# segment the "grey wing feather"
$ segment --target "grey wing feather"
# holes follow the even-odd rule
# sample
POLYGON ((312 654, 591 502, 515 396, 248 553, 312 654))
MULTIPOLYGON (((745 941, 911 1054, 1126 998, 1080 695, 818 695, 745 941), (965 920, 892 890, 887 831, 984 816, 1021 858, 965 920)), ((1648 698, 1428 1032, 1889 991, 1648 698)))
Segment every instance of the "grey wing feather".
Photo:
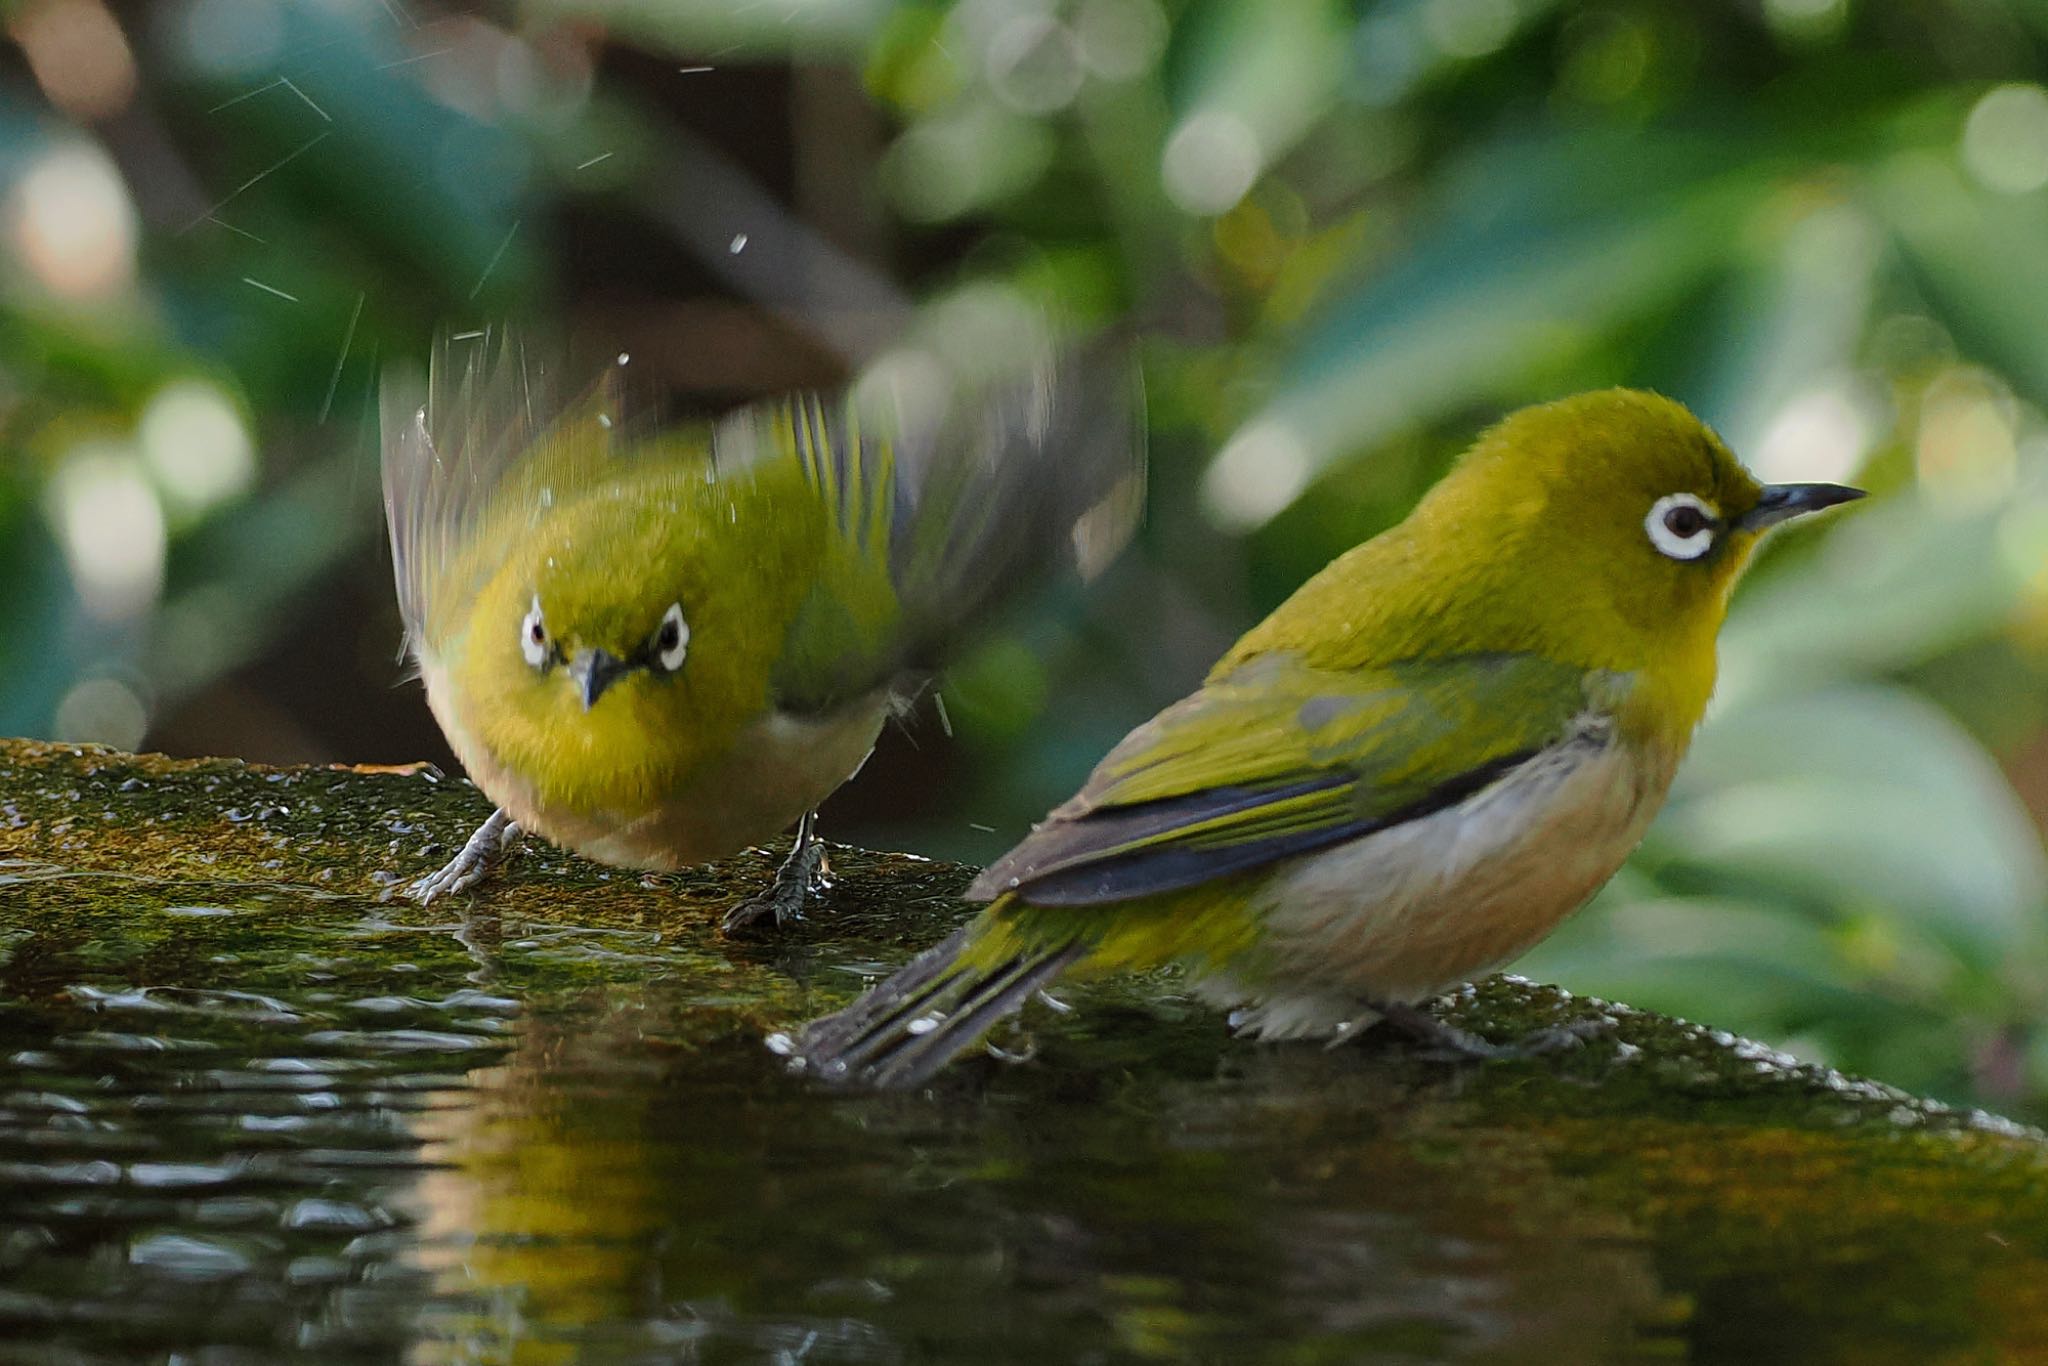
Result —
POLYGON ((904 425, 896 443, 900 503, 891 525, 894 574, 913 635, 929 652, 942 653, 958 631, 979 622, 995 602, 1015 593, 1023 580, 1066 565, 1091 578, 1117 556, 1135 529, 1143 505, 1146 474, 1142 392, 1135 367, 1116 340, 1062 351, 1044 349, 1023 373, 984 379, 956 375, 940 421, 904 425))
POLYGON ((837 585, 823 583, 794 630, 802 645, 789 651, 777 694, 794 711, 826 708, 901 676, 932 673, 1006 602, 1062 569, 1092 578, 1112 561, 1135 530, 1145 497, 1143 399, 1135 368, 1119 342, 1066 349, 1038 345, 1007 364, 954 360, 911 347, 880 362, 854 385, 843 405, 802 404, 791 417, 800 459, 840 506, 842 529, 864 533, 877 500, 886 505, 884 548, 899 619, 883 640, 845 630, 837 585))
POLYGON ((1279 800, 1350 787, 1356 775, 1330 775, 1275 789, 1223 788, 1050 820, 977 878, 965 894, 968 900, 989 901, 1013 891, 1026 904, 1041 906, 1096 906, 1189 888, 1421 818, 1461 802, 1538 756, 1533 752, 1520 752, 1498 757, 1448 779, 1397 810, 1375 816, 1362 814, 1299 828, 1278 828, 1254 837, 1236 831, 1231 838, 1203 842, 1173 841, 1172 832, 1219 819, 1252 813, 1279 800))

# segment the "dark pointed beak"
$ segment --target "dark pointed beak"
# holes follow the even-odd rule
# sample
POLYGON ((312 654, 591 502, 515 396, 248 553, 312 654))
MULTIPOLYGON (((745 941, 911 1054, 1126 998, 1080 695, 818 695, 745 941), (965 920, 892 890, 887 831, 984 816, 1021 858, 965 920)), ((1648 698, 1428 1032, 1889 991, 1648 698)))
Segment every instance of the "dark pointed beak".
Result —
POLYGON ((567 671, 578 691, 586 711, 590 709, 609 687, 630 670, 632 665, 615 657, 601 647, 581 652, 569 663, 567 671))
POLYGON ((1760 532, 1783 521, 1863 498, 1866 492, 1852 487, 1823 483, 1797 483, 1766 485, 1757 504, 1739 519, 1738 525, 1744 530, 1760 532))

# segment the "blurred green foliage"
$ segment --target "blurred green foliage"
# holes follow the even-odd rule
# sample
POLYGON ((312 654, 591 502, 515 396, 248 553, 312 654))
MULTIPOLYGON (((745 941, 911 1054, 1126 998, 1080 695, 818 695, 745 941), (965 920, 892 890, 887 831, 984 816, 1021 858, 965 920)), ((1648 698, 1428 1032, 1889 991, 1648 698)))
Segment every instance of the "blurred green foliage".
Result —
POLYGON ((836 832, 983 859, 1071 786, 1122 730, 1186 688, 1227 641, 1331 556, 1396 519, 1481 424, 1516 404, 1607 383, 1649 384, 1692 403, 1768 478, 1858 478, 1876 498, 1771 550, 1736 605, 1719 698, 1668 811, 1630 871, 1521 970, 1749 1033, 1913 1087, 2020 1108, 2048 1097, 2048 322, 2048 9, 2036 0, 1283 0, 999 0, 541 1, 480 11, 401 0, 17 0, 0 69, 0 729, 283 757, 410 759, 432 744, 416 695, 392 692, 367 420, 379 360, 417 351, 433 324, 539 308, 643 355, 705 404, 838 375, 909 295, 942 300, 989 280, 1143 330, 1154 442, 1154 512, 1142 544, 1094 595, 1039 602, 954 673, 943 691, 954 743, 926 724, 835 804, 836 832))

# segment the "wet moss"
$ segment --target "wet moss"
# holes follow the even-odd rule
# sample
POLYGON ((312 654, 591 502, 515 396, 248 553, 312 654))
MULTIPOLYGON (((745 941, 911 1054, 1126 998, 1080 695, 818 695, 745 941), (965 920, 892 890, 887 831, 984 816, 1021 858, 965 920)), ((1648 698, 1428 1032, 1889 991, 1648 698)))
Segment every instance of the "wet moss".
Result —
MULTIPOLYGON (((605 868, 529 840, 481 896, 422 910, 393 891, 447 858, 491 808, 479 791, 426 765, 409 768, 274 768, 228 760, 185 761, 84 746, 0 739, 0 886, 10 893, 6 926, 18 984, 55 937, 92 961, 176 976, 231 952, 248 919, 204 914, 137 916, 138 904, 184 898, 224 911, 335 901, 359 907, 398 931, 445 923, 452 915, 487 942, 536 923, 658 936, 663 964, 725 979, 730 989, 706 1007, 744 1013, 836 1002, 967 914, 958 897, 974 870, 904 855, 833 846, 831 892, 822 912, 768 940, 731 942, 715 928, 726 907, 763 885, 785 850, 772 846, 679 874, 644 876, 605 868), (817 981, 817 1003, 790 982, 817 981)), ((1503 976, 1467 990, 1444 1006, 1447 1019, 1492 1037, 1509 1038, 1594 1020, 1610 1027, 1589 1046, 1542 1065, 1475 1068, 1471 1093, 1560 1118, 1612 1112, 1699 1121, 1704 1103, 1731 1121, 1962 1129, 1989 1122, 1881 1085, 1810 1067, 1728 1034, 1503 976)), ((1171 979, 1156 974, 1083 989, 1095 1015, 1124 1009, 1153 1027, 1170 1055, 1173 1036, 1192 1024, 1199 1057, 1213 1053, 1214 1017, 1172 995, 1171 979)), ((1419 1060, 1408 1065, 1421 1078, 1440 1065, 1419 1060)))

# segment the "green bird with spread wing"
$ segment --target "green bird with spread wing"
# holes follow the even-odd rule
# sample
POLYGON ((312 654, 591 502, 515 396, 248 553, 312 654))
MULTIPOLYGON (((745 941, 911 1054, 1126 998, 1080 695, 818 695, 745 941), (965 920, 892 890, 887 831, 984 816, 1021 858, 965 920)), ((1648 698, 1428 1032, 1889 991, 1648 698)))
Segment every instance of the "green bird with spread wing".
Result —
POLYGON ((400 607, 431 708, 466 770, 499 808, 448 866, 413 886, 420 901, 474 887, 522 829, 613 866, 662 871, 721 858, 797 824, 797 845, 772 888, 732 910, 728 930, 795 915, 821 867, 813 810, 862 766, 884 724, 1004 601, 1060 563, 1098 570, 1127 540, 1142 501, 1143 457, 1130 370, 1108 346, 1063 353, 1042 337, 1024 339, 1015 358, 967 357, 906 343, 841 397, 806 395, 755 405, 712 425, 663 430, 638 419, 627 399, 625 354, 576 402, 557 400, 558 367, 515 332, 444 341, 424 392, 400 379, 386 384, 384 486, 400 607))

